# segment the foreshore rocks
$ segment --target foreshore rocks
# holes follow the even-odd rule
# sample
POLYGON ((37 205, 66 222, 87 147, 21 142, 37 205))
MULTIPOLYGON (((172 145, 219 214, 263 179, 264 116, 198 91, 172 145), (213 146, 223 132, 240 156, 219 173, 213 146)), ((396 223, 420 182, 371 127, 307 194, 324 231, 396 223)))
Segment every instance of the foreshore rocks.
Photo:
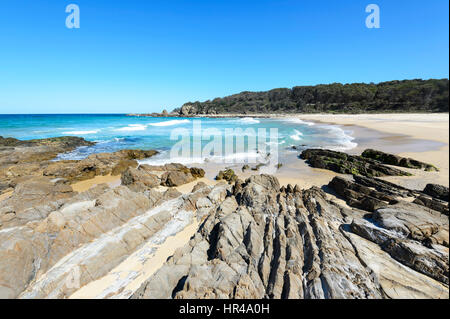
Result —
POLYGON ((17 185, 10 197, 0 202, 0 230, 9 227, 20 226, 32 221, 44 218, 51 212, 59 208, 67 200, 76 195, 70 186, 58 180, 54 180, 44 177, 35 177, 26 180, 17 185))
POLYGON ((420 205, 448 216, 449 214, 449 206, 448 201, 442 200, 439 194, 432 193, 435 197, 428 194, 431 187, 445 190, 445 186, 436 185, 432 186, 428 185, 425 187, 424 191, 412 190, 403 187, 380 179, 354 175, 352 179, 337 176, 327 185, 334 190, 336 194, 345 199, 348 205, 357 208, 372 212, 378 208, 386 205, 390 203, 394 203, 400 200, 405 201, 410 198, 414 204, 420 205))
MULTIPOLYGON (((0 200, 0 298, 61 298, 80 297, 103 298, 346 298, 449 298, 449 241, 448 188, 430 183, 422 190, 412 190, 374 177, 392 168, 372 159, 354 166, 364 174, 334 178, 327 187, 302 189, 297 185, 281 186, 277 178, 269 175, 254 175, 243 181, 230 172, 223 172, 223 181, 211 187, 199 181, 190 193, 182 194, 174 187, 195 181, 206 173, 200 168, 189 168, 180 164, 168 164, 160 166, 138 165, 137 160, 154 155, 154 151, 127 150, 109 154, 96 154, 80 161, 50 161, 26 162, 24 155, 14 163, 12 154, 34 154, 32 150, 54 151, 53 146, 16 146, 21 142, 2 139, 5 150, 0 150, 0 181, 13 191, 9 198, 0 200), (73 191, 71 183, 103 174, 120 174, 121 186, 101 184, 80 193, 73 191)), ((333 154, 337 165, 341 159, 347 167, 358 160, 333 154)), ((74 143, 57 141, 66 146, 74 143)))
POLYGON ((441 185, 433 184, 427 184, 423 192, 428 195, 439 199, 448 202, 449 200, 449 188, 441 185))
POLYGON ((205 173, 203 169, 194 167, 189 168, 181 164, 172 163, 161 166, 153 166, 145 164, 141 165, 137 168, 129 167, 123 173, 121 177, 122 184, 131 187, 136 190, 143 190, 159 186, 172 187, 176 187, 195 181, 196 179, 204 177, 205 173))
POLYGON ((232 169, 227 169, 223 171, 219 171, 219 172, 216 177, 216 180, 224 180, 230 183, 231 183, 235 182, 238 178, 238 177, 232 169))
POLYGON ((369 177, 396 176, 411 176, 412 174, 390 166, 398 166, 407 168, 422 169, 429 171, 438 170, 433 165, 402 157, 373 150, 365 150, 361 156, 350 155, 342 152, 320 149, 307 149, 300 154, 300 158, 306 160, 312 167, 331 170, 337 173, 344 174, 361 175, 369 177))
MULTIPOLYGON (((190 194, 183 195, 172 188, 158 189, 161 180, 155 172, 167 173, 167 169, 177 172, 184 169, 179 163, 165 166, 142 165, 138 168, 129 167, 122 175, 123 185, 115 188, 99 185, 85 192, 66 198, 56 193, 54 201, 39 206, 37 196, 32 209, 42 212, 18 223, 4 224, 0 231, 0 296, 6 298, 66 298, 76 294, 85 286, 106 276, 115 280, 94 294, 99 298, 419 298, 448 298, 448 217, 424 206, 383 198, 383 204, 371 210, 342 207, 317 186, 303 191, 297 186, 281 187, 276 177, 265 175, 253 175, 245 181, 237 180, 232 184, 220 183, 212 187, 200 182, 190 194), (189 241, 180 245, 163 265, 146 276, 144 264, 155 255, 154 243, 160 244, 195 221, 199 223, 189 241), (128 258, 142 262, 142 270, 130 269, 129 275, 119 276, 112 270, 127 262, 128 258), (80 286, 71 285, 74 268, 78 271, 80 286)), ((397 194, 412 195, 405 189, 399 189, 397 194)), ((392 190, 390 196, 395 197, 397 190, 392 190)), ((55 183, 53 187, 66 185, 55 183)))
POLYGON ((54 148, 60 152, 65 151, 69 151, 81 146, 91 146, 96 143, 88 141, 80 137, 70 136, 57 137, 42 139, 24 140, 20 140, 13 138, 5 138, 0 135, 0 146, 12 147, 25 146, 23 147, 41 146, 45 146, 54 148))
POLYGON ((408 168, 417 169, 423 169, 426 171, 439 171, 434 165, 415 160, 410 158, 406 158, 391 154, 386 153, 376 150, 371 149, 367 149, 360 155, 365 158, 369 158, 380 162, 384 164, 392 165, 397 166, 408 168))
POLYGON ((60 137, 37 140, 22 141, 17 139, 0 137, 0 194, 14 189, 16 185, 28 179, 43 176, 52 179, 59 179, 64 180, 68 184, 92 178, 99 175, 119 175, 129 167, 138 167, 138 160, 150 157, 155 155, 159 152, 152 150, 123 150, 112 153, 93 154, 82 160, 65 160, 55 161, 54 159, 61 153, 69 152, 78 147, 91 146, 95 144, 78 137, 60 137))
POLYGON ((103 153, 93 154, 82 160, 56 161, 49 163, 43 172, 43 176, 56 177, 63 177, 72 182, 80 181, 92 178, 100 175, 104 176, 109 174, 117 176, 124 172, 129 167, 137 167, 138 163, 137 160, 147 158, 158 154, 158 151, 124 150, 114 152, 112 153, 103 153))
POLYGON ((407 206, 386 204, 371 215, 368 211, 345 208, 328 199, 326 193, 315 187, 303 191, 296 187, 280 187, 277 179, 271 176, 260 175, 251 177, 244 182, 238 180, 221 204, 206 218, 188 244, 181 248, 152 276, 142 285, 132 298, 448 298, 448 218, 435 211, 413 204, 407 206))
POLYGON ((95 143, 90 142, 78 137, 60 137, 37 140, 30 140, 24 141, 11 138, 6 138, 0 137, 0 194, 13 189, 19 180, 25 179, 31 176, 42 176, 42 171, 58 154, 71 151, 78 147, 85 146, 91 146, 95 143))
MULTIPOLYGON (((114 268, 133 256, 143 256, 137 259, 142 265, 141 274, 145 274, 145 263, 155 252, 155 248, 169 237, 174 236, 197 219, 210 214, 210 210, 224 200, 229 186, 222 184, 215 187, 201 187, 191 194, 184 195, 171 188, 161 191, 150 189, 144 192, 136 192, 124 185, 112 189, 105 185, 99 185, 60 204, 49 214, 19 227, 10 227, 0 230, 0 298, 68 298, 84 286, 109 274, 114 268), (72 282, 76 276, 76 285, 72 282)), ((118 280, 99 293, 99 297, 128 297, 135 291, 128 290, 127 285, 136 280, 136 271, 134 267, 127 278, 118 280)))

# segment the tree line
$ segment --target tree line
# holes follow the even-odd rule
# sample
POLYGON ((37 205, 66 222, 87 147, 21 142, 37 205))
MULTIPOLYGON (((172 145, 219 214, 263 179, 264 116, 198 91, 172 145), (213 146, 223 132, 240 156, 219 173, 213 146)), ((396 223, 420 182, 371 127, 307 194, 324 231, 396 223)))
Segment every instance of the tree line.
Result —
POLYGON ((181 108, 176 108, 174 112, 184 115, 207 114, 223 114, 232 113, 241 114, 264 113, 315 113, 319 112, 338 113, 366 113, 389 112, 449 112, 449 79, 433 79, 427 80, 415 79, 413 80, 392 81, 377 83, 361 83, 343 84, 337 83, 312 86, 298 86, 291 88, 279 88, 261 92, 243 92, 233 95, 203 102, 198 101, 185 103, 181 108))

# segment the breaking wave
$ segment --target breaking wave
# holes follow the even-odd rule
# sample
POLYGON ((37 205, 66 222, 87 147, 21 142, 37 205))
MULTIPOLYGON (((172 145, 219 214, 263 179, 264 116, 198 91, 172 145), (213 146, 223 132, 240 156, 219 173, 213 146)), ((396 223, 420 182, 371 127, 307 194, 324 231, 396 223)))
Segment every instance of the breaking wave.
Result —
POLYGON ((147 126, 142 124, 128 124, 130 125, 120 128, 114 130, 116 131, 141 131, 146 130, 147 126))
POLYGON ((248 125, 255 124, 259 124, 260 122, 261 121, 254 118, 246 117, 248 118, 242 118, 238 120, 239 123, 248 125))
POLYGON ((150 126, 163 127, 167 126, 171 126, 181 124, 189 123, 190 121, 187 119, 183 119, 181 120, 172 120, 160 122, 154 123, 149 123, 150 126))
POLYGON ((295 129, 294 130, 295 134, 291 135, 290 134, 290 138, 296 141, 299 141, 303 138, 300 138, 304 135, 301 132, 295 129))
POLYGON ((101 130, 87 130, 85 131, 71 131, 63 132, 63 134, 72 135, 85 135, 92 134, 96 134, 101 130))
POLYGON ((304 121, 298 118, 290 118, 288 119, 284 119, 285 122, 296 124, 300 124, 310 126, 314 126, 315 124, 316 123, 304 121))

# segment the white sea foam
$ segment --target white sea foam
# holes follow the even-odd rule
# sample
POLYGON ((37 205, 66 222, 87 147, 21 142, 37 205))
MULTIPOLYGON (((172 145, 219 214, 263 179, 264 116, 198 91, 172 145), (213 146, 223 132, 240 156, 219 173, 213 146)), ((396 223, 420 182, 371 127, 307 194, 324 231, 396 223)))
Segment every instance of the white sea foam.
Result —
POLYGON ((354 142, 353 142, 355 138, 351 136, 352 132, 350 131, 345 131, 341 128, 336 126, 330 125, 324 125, 320 127, 327 129, 337 141, 338 142, 332 145, 325 145, 324 148, 327 148, 336 151, 346 151, 355 148, 358 144, 354 142))
POLYGON ((260 121, 254 118, 246 117, 247 118, 242 118, 238 120, 239 123, 248 125, 255 124, 259 124, 260 122, 260 121))
POLYGON ((197 164, 212 163, 243 163, 247 162, 252 163, 260 163, 264 162, 265 157, 265 153, 254 151, 247 151, 249 152, 233 153, 226 155, 206 155, 202 157, 170 157, 168 152, 161 153, 160 155, 145 159, 139 161, 139 164, 146 164, 158 166, 167 164, 172 163, 177 163, 185 165, 197 164))
POLYGON ((284 119, 285 122, 296 124, 300 124, 304 125, 313 126, 316 124, 312 122, 310 122, 304 121, 298 118, 287 118, 289 119, 284 119))
POLYGON ((146 130, 147 126, 143 124, 129 124, 128 126, 116 129, 114 130, 117 131, 139 131, 146 130))
POLYGON ((301 132, 295 129, 294 130, 295 134, 291 135, 290 138, 297 141, 299 141, 303 138, 300 138, 304 135, 301 132))
POLYGON ((63 132, 63 134, 74 135, 82 135, 95 134, 99 132, 101 130, 87 130, 85 131, 71 131, 63 132))
POLYGON ((160 122, 154 123, 149 123, 150 126, 163 127, 167 126, 171 126, 181 124, 187 123, 191 122, 187 119, 183 119, 181 120, 172 120, 160 122))

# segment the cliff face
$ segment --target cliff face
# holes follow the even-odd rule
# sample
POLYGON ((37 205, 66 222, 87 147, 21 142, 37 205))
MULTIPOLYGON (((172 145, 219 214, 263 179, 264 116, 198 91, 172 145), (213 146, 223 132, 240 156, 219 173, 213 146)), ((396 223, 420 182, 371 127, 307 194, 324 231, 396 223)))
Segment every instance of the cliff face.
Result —
POLYGON ((173 111, 185 116, 200 114, 218 114, 235 113, 239 114, 266 113, 304 113, 325 112, 348 113, 371 112, 449 112, 448 100, 449 84, 448 79, 431 79, 429 80, 409 80, 384 82, 376 84, 353 83, 344 85, 337 83, 327 85, 305 86, 298 86, 291 89, 281 88, 263 92, 245 92, 204 102, 191 102, 184 104, 181 108, 173 111))

